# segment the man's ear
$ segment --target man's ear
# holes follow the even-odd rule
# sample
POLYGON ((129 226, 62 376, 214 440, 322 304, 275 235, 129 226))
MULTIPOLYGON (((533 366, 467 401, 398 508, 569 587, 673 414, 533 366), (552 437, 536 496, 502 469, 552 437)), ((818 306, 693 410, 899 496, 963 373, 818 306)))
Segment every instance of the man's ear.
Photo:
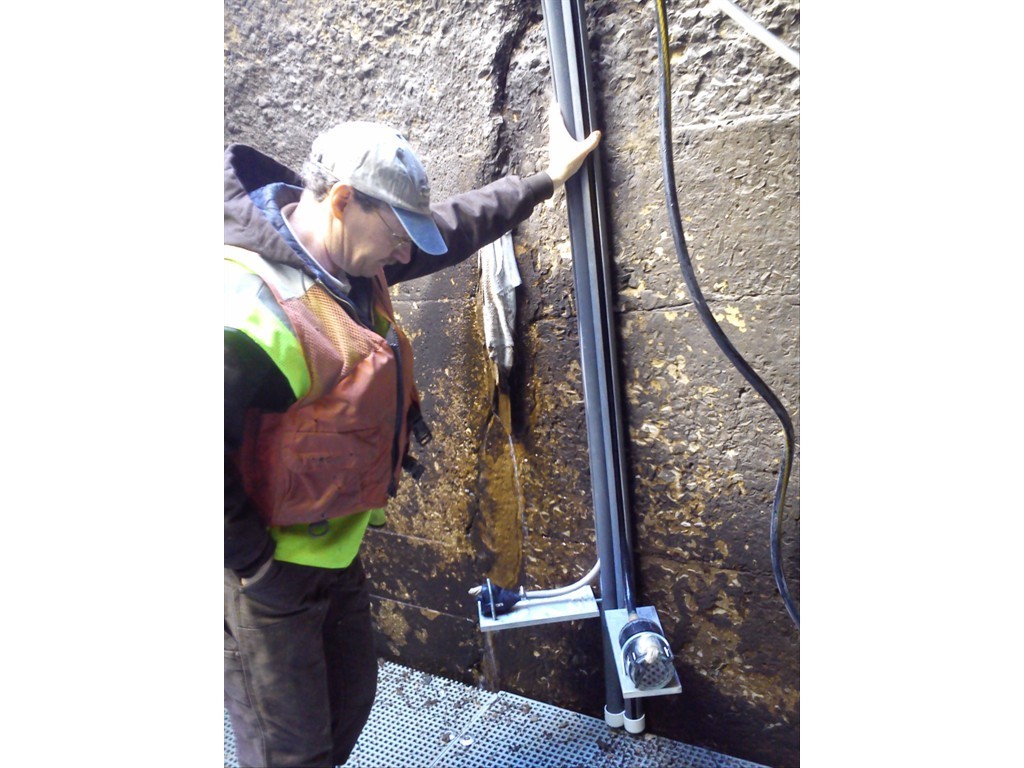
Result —
POLYGON ((338 182, 331 188, 328 194, 331 204, 332 213, 340 218, 352 198, 353 190, 351 186, 338 182))

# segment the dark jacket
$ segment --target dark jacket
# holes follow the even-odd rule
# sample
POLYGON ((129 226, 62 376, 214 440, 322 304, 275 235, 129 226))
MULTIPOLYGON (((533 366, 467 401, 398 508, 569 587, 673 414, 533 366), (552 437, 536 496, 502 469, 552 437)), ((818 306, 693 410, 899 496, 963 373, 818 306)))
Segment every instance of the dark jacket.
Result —
MULTIPOLYGON (((243 577, 252 575, 273 553, 274 543, 252 502, 246 496, 233 457, 241 444, 246 416, 250 410, 283 412, 296 401, 286 379, 268 355, 245 335, 225 327, 225 565, 243 577)), ((409 262, 384 268, 389 284, 424 276, 461 262, 529 217, 538 203, 553 195, 553 184, 545 173, 522 179, 511 175, 477 190, 458 195, 431 206, 434 219, 449 249, 443 256, 430 256, 413 247, 409 262)), ((231 145, 225 151, 225 243, 258 252, 269 261, 282 263, 321 276, 281 226, 275 205, 298 199, 302 185, 301 178, 288 168, 249 146, 231 145)), ((348 299, 357 307, 363 305, 371 285, 362 278, 348 278, 348 299)))

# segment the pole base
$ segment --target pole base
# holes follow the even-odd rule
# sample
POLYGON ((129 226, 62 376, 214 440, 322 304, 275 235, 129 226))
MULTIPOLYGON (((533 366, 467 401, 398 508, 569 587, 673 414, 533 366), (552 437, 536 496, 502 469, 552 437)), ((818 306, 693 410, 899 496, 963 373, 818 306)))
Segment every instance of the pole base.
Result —
POLYGON ((634 720, 627 717, 623 716, 625 729, 628 733, 635 734, 643 733, 645 729, 645 714, 641 714, 639 718, 634 720))
POLYGON ((611 728, 617 729, 624 727, 625 717, 625 712, 614 713, 610 713, 606 705, 604 711, 604 718, 607 725, 611 728))

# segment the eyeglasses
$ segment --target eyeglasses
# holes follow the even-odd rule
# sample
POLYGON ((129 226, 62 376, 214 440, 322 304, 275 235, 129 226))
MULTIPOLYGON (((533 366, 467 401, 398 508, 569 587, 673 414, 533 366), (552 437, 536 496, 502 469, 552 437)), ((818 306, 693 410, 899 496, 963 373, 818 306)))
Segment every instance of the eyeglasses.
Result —
POLYGON ((374 211, 380 219, 392 237, 394 242, 394 249, 396 250, 412 244, 412 240, 406 236, 395 233, 381 214, 379 207, 374 207, 374 211))

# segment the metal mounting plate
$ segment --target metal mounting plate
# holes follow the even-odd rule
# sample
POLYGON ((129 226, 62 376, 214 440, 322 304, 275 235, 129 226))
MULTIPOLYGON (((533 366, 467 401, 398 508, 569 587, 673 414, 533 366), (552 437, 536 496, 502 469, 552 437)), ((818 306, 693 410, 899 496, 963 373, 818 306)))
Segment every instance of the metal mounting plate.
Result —
POLYGON ((481 631, 490 631, 598 617, 600 613, 591 585, 585 585, 574 591, 559 597, 528 600, 522 600, 508 613, 494 618, 483 615, 481 603, 477 603, 481 631))

